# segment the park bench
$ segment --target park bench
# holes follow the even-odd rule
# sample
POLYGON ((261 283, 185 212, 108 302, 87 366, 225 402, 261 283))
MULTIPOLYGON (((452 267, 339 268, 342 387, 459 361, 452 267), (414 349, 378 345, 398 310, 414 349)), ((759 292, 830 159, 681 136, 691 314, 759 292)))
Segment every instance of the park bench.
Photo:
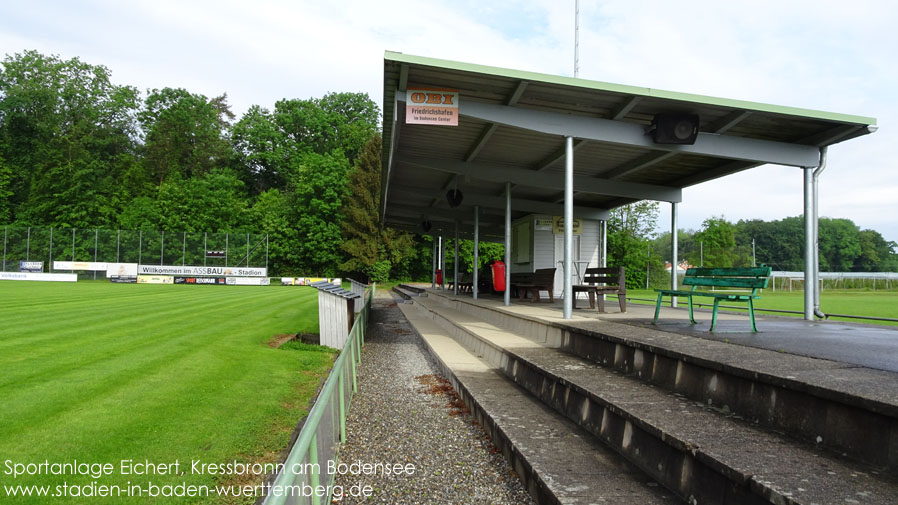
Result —
POLYGON ((588 293, 590 308, 596 308, 596 299, 598 296, 598 307, 597 312, 605 312, 603 294, 617 294, 621 312, 626 312, 626 294, 625 267, 598 268, 587 268, 584 275, 583 284, 576 284, 572 286, 573 297, 573 307, 576 308, 577 294, 583 292, 588 293))
POLYGON ((554 284, 556 267, 551 268, 537 269, 528 280, 522 278, 523 282, 515 284, 513 279, 511 284, 518 290, 521 301, 526 298, 528 291, 532 293, 532 302, 538 302, 540 299, 539 291, 548 291, 550 302, 554 303, 554 284))
POLYGON ((696 324, 693 313, 693 297, 697 296, 714 298, 712 318, 710 332, 715 331, 719 302, 723 300, 734 302, 747 302, 752 331, 757 333, 753 304, 753 300, 761 298, 757 291, 767 287, 772 269, 768 266, 743 268, 688 268, 683 281, 683 286, 691 286, 690 290, 678 290, 666 289, 656 290, 658 295, 653 324, 657 323, 663 296, 684 296, 688 298, 690 322, 696 324), (697 287, 729 289, 736 288, 751 289, 751 293, 731 293, 708 291, 696 291, 697 287))
MULTIPOLYGON (((465 272, 460 275, 458 286, 458 293, 471 293, 473 289, 473 273, 465 272)), ((450 281, 450 289, 452 285, 450 281)))

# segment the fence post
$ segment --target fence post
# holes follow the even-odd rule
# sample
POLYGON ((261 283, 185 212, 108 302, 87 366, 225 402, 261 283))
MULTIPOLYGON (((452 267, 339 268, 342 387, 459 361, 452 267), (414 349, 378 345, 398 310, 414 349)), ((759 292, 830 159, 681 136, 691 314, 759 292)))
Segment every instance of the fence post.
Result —
POLYGON ((121 229, 117 230, 117 250, 116 263, 120 263, 120 230, 121 229))
POLYGON ((226 239, 225 258, 225 267, 229 266, 228 265, 229 242, 229 233, 226 233, 226 239))
POLYGON ((49 257, 47 271, 49 272, 47 273, 52 272, 52 247, 53 233, 53 229, 51 226, 50 230, 49 241, 49 257))
MULTIPOLYGON (((76 228, 72 228, 72 256, 71 260, 74 264, 75 258, 75 238, 76 228)), ((71 273, 74 273, 74 269, 70 270, 71 273)))
MULTIPOLYGON (((317 490, 320 483, 319 476, 320 467, 318 463, 318 455, 317 430, 312 436, 309 448, 309 460, 311 473, 310 478, 310 485, 313 490, 317 490)), ((320 505, 320 498, 317 492, 311 492, 312 502, 316 505, 320 505)))
MULTIPOLYGON (((98 262, 97 261, 98 247, 98 230, 99 229, 95 228, 95 234, 94 263, 98 262)), ((94 268, 93 273, 93 279, 96 280, 96 271, 94 268)))
POLYGON ((249 252, 250 254, 249 247, 249 242, 250 238, 249 237, 249 233, 247 233, 246 236, 246 266, 248 269, 249 265, 249 252))
POLYGON ((26 261, 30 261, 30 236, 31 228, 30 225, 27 229, 26 250, 26 261))
POLYGON ((182 268, 185 264, 186 252, 186 232, 182 232, 182 268))
POLYGON ((2 267, 2 271, 6 271, 6 261, 7 245, 7 241, 8 225, 4 227, 4 239, 3 254, 2 267))
POLYGON ((139 247, 138 264, 140 265, 142 262, 142 230, 139 230, 139 247))
POLYGON ((267 233, 265 238, 266 242, 265 258, 265 262, 266 274, 268 274, 268 265, 269 245, 269 236, 267 233))
POLYGON ((161 231, 161 236, 160 255, 160 266, 164 265, 164 231, 165 230, 161 231))
POLYGON ((206 264, 208 252, 207 245, 207 232, 204 232, 204 243, 203 254, 204 258, 203 265, 205 268, 206 264))

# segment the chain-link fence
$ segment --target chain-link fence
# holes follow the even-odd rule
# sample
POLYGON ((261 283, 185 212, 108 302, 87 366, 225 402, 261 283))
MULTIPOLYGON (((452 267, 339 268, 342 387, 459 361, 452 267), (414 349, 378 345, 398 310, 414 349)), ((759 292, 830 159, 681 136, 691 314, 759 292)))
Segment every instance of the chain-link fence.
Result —
POLYGON ((0 271, 15 272, 26 266, 33 271, 38 262, 42 272, 75 272, 82 278, 105 278, 105 270, 81 271, 75 269, 56 269, 54 262, 133 263, 144 265, 211 266, 232 267, 268 267, 268 238, 266 234, 246 233, 178 232, 173 231, 78 229, 4 226, 2 230, 2 263, 0 271))

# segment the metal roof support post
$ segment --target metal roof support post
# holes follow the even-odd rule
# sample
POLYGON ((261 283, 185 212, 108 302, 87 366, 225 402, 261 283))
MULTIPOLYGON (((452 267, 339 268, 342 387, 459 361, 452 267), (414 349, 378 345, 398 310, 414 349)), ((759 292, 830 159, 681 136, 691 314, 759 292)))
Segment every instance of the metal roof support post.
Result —
POLYGON ((437 236, 432 235, 432 282, 431 288, 435 290, 436 284, 436 279, 437 259, 438 253, 437 236))
POLYGON ((804 276, 805 288, 804 297, 804 319, 810 321, 814 321, 814 293, 816 286, 814 283, 814 267, 815 263, 814 258, 815 248, 813 218, 813 167, 807 167, 803 169, 804 175, 804 189, 803 193, 804 199, 805 255, 804 276))
POLYGON ((504 296, 504 306, 510 306, 510 293, 511 289, 510 284, 511 243, 511 183, 506 181, 506 197, 505 220, 505 276, 506 278, 504 296))
POLYGON ((572 270, 573 213, 573 138, 569 136, 565 138, 565 175, 564 198, 564 219, 563 294, 563 319, 572 319, 573 302, 571 276, 572 270))
POLYGON ((442 273, 440 281, 440 289, 445 289, 445 281, 446 277, 445 266, 445 245, 442 234, 442 230, 441 229, 440 240, 439 261, 438 268, 442 270, 442 273))
POLYGON ((607 267, 607 220, 602 220, 602 248, 600 262, 600 266, 604 268, 607 267))
MULTIPOLYGON (((819 269, 819 215, 818 211, 819 197, 819 176, 826 167, 826 161, 827 147, 821 147, 821 160, 819 166, 814 170, 812 183, 813 195, 813 255, 814 264, 813 269, 814 300, 813 309, 814 315, 820 318, 827 318, 820 308, 820 292, 819 269)), ((874 280, 874 289, 875 287, 875 278, 874 280)))
MULTIPOLYGON (((678 264, 678 204, 675 202, 671 202, 671 242, 672 246, 671 269, 671 289, 676 290, 678 286, 677 268, 678 264)), ((677 306, 677 296, 671 296, 671 307, 676 308, 677 306)))
POLYGON ((472 289, 472 295, 474 300, 478 299, 479 253, 479 206, 475 205, 474 208, 474 227, 473 250, 473 266, 472 289))
POLYGON ((458 222, 456 219, 455 223, 454 252, 453 286, 453 293, 456 297, 458 295, 459 273, 459 237, 458 222))

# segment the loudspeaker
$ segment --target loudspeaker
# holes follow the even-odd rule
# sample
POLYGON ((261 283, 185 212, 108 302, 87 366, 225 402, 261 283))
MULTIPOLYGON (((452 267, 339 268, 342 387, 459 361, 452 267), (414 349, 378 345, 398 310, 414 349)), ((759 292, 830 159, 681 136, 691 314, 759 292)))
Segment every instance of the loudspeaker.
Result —
POLYGON ((453 189, 448 191, 446 195, 448 203, 451 208, 455 208, 459 206, 463 199, 463 195, 461 191, 457 189, 453 189))
POLYGON ((660 113, 655 115, 652 122, 653 128, 652 134, 654 142, 658 144, 685 144, 689 145, 694 144, 697 137, 699 126, 699 116, 695 114, 669 113, 660 113))

